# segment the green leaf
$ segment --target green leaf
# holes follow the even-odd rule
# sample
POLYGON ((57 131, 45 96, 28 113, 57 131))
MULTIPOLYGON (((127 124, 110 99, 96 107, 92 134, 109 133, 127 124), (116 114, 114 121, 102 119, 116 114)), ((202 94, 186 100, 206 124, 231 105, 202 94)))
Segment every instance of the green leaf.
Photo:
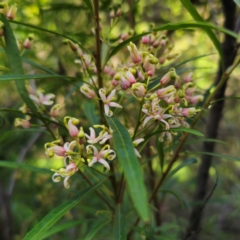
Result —
POLYGON ((106 117, 107 122, 113 131, 113 138, 114 144, 118 159, 123 168, 124 173, 129 191, 131 197, 133 201, 135 207, 139 215, 144 221, 148 221, 148 213, 147 194, 146 189, 144 183, 143 174, 138 160, 134 152, 134 148, 129 134, 125 127, 114 117, 110 118, 106 117))
POLYGON ((169 190, 165 189, 160 189, 159 192, 170 193, 174 196, 176 197, 176 198, 180 203, 182 208, 184 208, 184 205, 182 200, 180 196, 174 191, 169 190))
POLYGON ((160 27, 157 27, 148 32, 143 33, 138 35, 136 35, 126 40, 114 47, 108 56, 106 60, 106 62, 114 55, 119 51, 126 45, 130 42, 132 41, 133 42, 139 39, 143 36, 149 34, 153 32, 168 30, 174 30, 192 28, 200 28, 204 30, 207 28, 210 29, 215 29, 219 31, 223 32, 237 39, 239 39, 240 37, 235 33, 231 31, 224 28, 218 27, 208 23, 204 22, 182 22, 180 23, 173 23, 175 24, 169 23, 164 25, 160 27))
POLYGON ((29 165, 24 163, 20 163, 8 161, 0 160, 0 167, 3 167, 15 169, 19 169, 33 172, 44 173, 53 173, 48 169, 40 168, 29 165))
POLYGON ((159 136, 159 133, 158 136, 156 138, 156 146, 157 150, 160 163, 161 171, 163 171, 164 161, 164 141, 162 141, 162 142, 158 140, 159 136))
POLYGON ((240 158, 230 156, 226 155, 219 154, 215 153, 207 152, 190 152, 196 154, 201 154, 208 155, 221 158, 229 160, 237 161, 240 162, 240 158))
POLYGON ((75 226, 80 225, 82 223, 88 221, 85 219, 83 220, 76 221, 72 221, 59 225, 54 227, 41 237, 40 239, 44 239, 49 237, 53 235, 66 229, 68 229, 75 226))
MULTIPOLYGON (((205 22, 201 16, 199 15, 197 11, 193 6, 190 1, 191 0, 180 0, 184 6, 194 19, 195 21, 200 22, 205 22)), ((213 43, 219 54, 220 56, 222 62, 223 60, 223 55, 221 45, 219 41, 215 35, 212 31, 212 30, 206 27, 203 27, 203 29, 207 34, 213 43)))
POLYGON ((187 166, 191 165, 192 164, 197 162, 197 159, 195 158, 191 158, 187 160, 182 162, 182 163, 175 168, 168 174, 167 179, 171 178, 174 174, 184 167, 187 166))
POLYGON ((188 128, 181 127, 177 128, 173 128, 169 130, 172 131, 177 131, 184 132, 198 136, 203 137, 204 135, 200 132, 194 129, 188 128))
MULTIPOLYGON (((5 48, 9 63, 11 70, 13 74, 19 74, 24 75, 21 58, 19 52, 16 41, 9 23, 5 16, 1 13, 1 19, 4 24, 4 37, 6 45, 6 48, 5 48)), ((35 105, 29 97, 24 81, 15 81, 18 91, 24 101, 29 108, 37 115, 38 115, 36 106, 35 105)))
POLYGON ((114 229, 113 237, 114 235, 114 240, 123 240, 127 239, 126 232, 126 220, 125 215, 123 211, 122 204, 120 204, 120 203, 116 205, 114 219, 114 229))
POLYGON ((92 125, 98 124, 100 123, 100 119, 95 113, 95 103, 92 101, 87 100, 89 101, 84 101, 83 105, 83 109, 84 113, 86 116, 91 126, 92 125))
POLYGON ((110 220, 108 220, 104 221, 102 223, 102 221, 98 223, 90 230, 85 238, 85 240, 90 240, 94 239, 94 237, 98 231, 104 227, 104 226, 110 222, 110 220))
POLYGON ((27 234, 24 238, 23 240, 39 240, 46 232, 49 229, 62 217, 72 208, 77 204, 100 186, 106 179, 104 179, 96 184, 82 191, 74 197, 71 199, 62 204, 58 207, 54 209, 49 213, 31 230, 27 234))
POLYGON ((14 81, 22 80, 33 79, 37 79, 54 78, 71 78, 75 79, 75 77, 71 77, 59 75, 47 74, 32 74, 28 75, 20 74, 9 74, 5 75, 1 75, 0 77, 0 81, 9 81, 16 80, 14 81))
POLYGON ((84 0, 84 1, 88 8, 91 12, 94 17, 94 14, 92 2, 91 0, 84 0))

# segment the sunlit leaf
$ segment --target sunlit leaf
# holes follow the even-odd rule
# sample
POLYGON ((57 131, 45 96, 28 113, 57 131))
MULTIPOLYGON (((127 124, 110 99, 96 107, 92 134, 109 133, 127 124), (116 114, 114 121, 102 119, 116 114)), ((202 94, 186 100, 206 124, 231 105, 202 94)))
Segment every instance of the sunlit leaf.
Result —
POLYGON ((122 203, 121 205, 120 203, 116 205, 114 219, 114 227, 113 231, 114 239, 119 240, 125 240, 126 238, 126 220, 125 213, 123 211, 122 203))
POLYGON ((199 136, 201 137, 204 136, 202 133, 194 129, 182 127, 177 127, 179 128, 173 128, 169 131, 173 131, 184 132, 194 135, 199 136))
POLYGON ((134 148, 130 136, 128 132, 122 124, 114 117, 110 118, 106 117, 107 122, 113 131, 113 138, 114 144, 118 159, 123 168, 124 173, 128 187, 130 195, 133 201, 135 207, 138 213, 143 220, 148 220, 148 215, 147 196, 146 189, 144 184, 142 171, 138 160, 134 152, 134 148), (138 200, 141 199, 141 201, 138 200))
POLYGON ((40 168, 29 165, 24 163, 20 163, 9 161, 0 160, 0 167, 10 168, 15 169, 19 169, 33 172, 44 173, 53 173, 48 169, 40 168))
POLYGON ((167 178, 170 178, 181 169, 186 166, 188 166, 192 164, 197 162, 197 159, 195 158, 192 158, 188 159, 184 161, 175 168, 168 174, 167 178))
POLYGON ((93 240, 97 238, 94 238, 97 232, 103 228, 104 226, 110 222, 110 220, 104 220, 106 221, 102 221, 98 223, 90 230, 85 238, 85 240, 93 240))
POLYGON ((54 209, 43 218, 31 231, 27 233, 23 240, 39 240, 46 232, 47 231, 60 219, 72 208, 77 204, 100 186, 106 179, 104 179, 96 184, 82 191, 74 197, 71 199, 62 204, 58 207, 54 209))

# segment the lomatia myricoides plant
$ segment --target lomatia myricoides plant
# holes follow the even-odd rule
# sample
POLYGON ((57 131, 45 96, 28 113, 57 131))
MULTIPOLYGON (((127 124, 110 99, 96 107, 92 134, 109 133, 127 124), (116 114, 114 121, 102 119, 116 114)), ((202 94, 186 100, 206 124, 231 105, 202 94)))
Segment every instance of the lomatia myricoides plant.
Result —
MULTIPOLYGON (((118 163, 122 149, 118 149, 118 142, 124 141, 121 134, 109 123, 109 119, 116 119, 128 134, 125 139, 131 139, 130 147, 134 155, 128 157, 138 160, 137 164, 142 164, 147 152, 157 153, 153 140, 161 143, 164 149, 172 145, 183 128, 189 128, 188 120, 201 111, 195 106, 204 99, 194 80, 192 72, 186 72, 179 76, 172 63, 178 54, 174 53, 173 41, 168 38, 167 32, 158 32, 151 29, 143 35, 139 42, 131 39, 135 32, 122 33, 117 40, 111 47, 122 46, 116 62, 116 55, 105 63, 101 62, 101 45, 106 37, 101 34, 101 24, 97 16, 96 27, 94 33, 96 40, 96 48, 93 53, 85 49, 80 43, 65 38, 63 48, 69 46, 69 50, 72 51, 72 63, 76 64, 84 77, 83 81, 77 94, 82 95, 90 102, 94 102, 97 107, 94 113, 101 116, 101 122, 88 127, 84 121, 77 116, 61 115, 61 109, 66 107, 54 101, 56 96, 26 82, 26 87, 29 99, 33 102, 38 112, 45 120, 40 125, 41 119, 40 117, 37 124, 32 122, 32 118, 36 118, 32 110, 25 103, 20 109, 26 118, 15 118, 15 126, 26 128, 39 126, 49 131, 53 138, 44 144, 45 153, 49 159, 56 156, 62 157, 62 167, 58 169, 50 169, 54 172, 51 179, 55 182, 63 181, 64 188, 70 188, 71 176, 79 173, 85 176, 85 169, 89 168, 108 177, 112 181, 115 195, 113 199, 117 202, 122 199, 125 188, 125 175, 129 188, 128 173, 124 171, 129 166, 121 167, 123 159, 118 163), (60 133, 59 128, 65 128, 68 132, 68 136, 63 138, 60 133), (119 134, 115 138, 114 134, 119 134), (118 173, 122 174, 120 178, 118 173)), ((26 40, 17 42, 19 52, 31 49, 35 35, 30 33, 26 40)), ((8 19, 13 19, 17 11, 16 5, 9 7, 6 3, 1 11, 8 19)), ((110 11, 111 26, 110 31, 115 25, 122 13, 121 6, 110 11)), ((165 151, 165 160, 171 159, 171 147, 165 151)), ((4 36, 4 23, 0 21, 0 35, 4 36)), ((106 45, 110 43, 106 41, 106 45)))

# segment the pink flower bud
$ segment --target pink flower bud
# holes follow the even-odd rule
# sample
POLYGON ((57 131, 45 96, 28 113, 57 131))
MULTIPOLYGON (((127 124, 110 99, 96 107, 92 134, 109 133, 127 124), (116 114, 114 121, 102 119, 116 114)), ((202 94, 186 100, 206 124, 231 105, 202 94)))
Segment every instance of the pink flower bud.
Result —
POLYGON ((143 35, 141 42, 142 40, 142 43, 146 45, 149 44, 150 40, 150 36, 149 35, 145 35, 144 37, 143 35))
POLYGON ((26 40, 24 41, 23 46, 25 49, 30 49, 32 45, 34 38, 34 34, 29 34, 26 40))
POLYGON ((80 89, 81 92, 87 97, 91 99, 95 97, 96 96, 95 92, 91 89, 90 88, 88 85, 84 84, 80 89))
POLYGON ((136 45, 131 42, 130 43, 128 47, 127 47, 130 53, 132 62, 135 64, 137 64, 141 62, 142 60, 141 56, 136 46, 136 45))
POLYGON ((191 81, 192 80, 193 72, 190 72, 186 77, 184 80, 186 83, 191 81))
POLYGON ((15 18, 17 10, 17 7, 15 3, 14 5, 12 5, 7 13, 7 18, 11 19, 12 20, 15 18))

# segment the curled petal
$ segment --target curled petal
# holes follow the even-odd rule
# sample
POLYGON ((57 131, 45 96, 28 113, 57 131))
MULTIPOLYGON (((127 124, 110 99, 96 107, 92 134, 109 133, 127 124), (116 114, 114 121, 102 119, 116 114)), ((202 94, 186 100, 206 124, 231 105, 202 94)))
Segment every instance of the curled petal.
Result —
POLYGON ((64 183, 64 187, 67 189, 69 189, 70 185, 68 182, 68 180, 70 177, 71 176, 67 176, 66 178, 65 176, 64 183))
POLYGON ((98 158, 94 157, 93 158, 88 164, 89 167, 92 167, 94 163, 98 162, 97 161, 97 159, 98 158))
POLYGON ((52 177, 53 182, 60 182, 61 178, 59 173, 54 173, 52 177))
POLYGON ((141 156, 136 148, 134 148, 135 155, 140 158, 141 158, 141 156))
POLYGON ((105 160, 101 158, 101 159, 98 160, 99 163, 103 164, 106 169, 109 170, 110 170, 110 167, 106 160, 105 160))
POLYGON ((110 106, 120 108, 122 108, 122 106, 114 102, 110 102, 109 105, 110 106))

